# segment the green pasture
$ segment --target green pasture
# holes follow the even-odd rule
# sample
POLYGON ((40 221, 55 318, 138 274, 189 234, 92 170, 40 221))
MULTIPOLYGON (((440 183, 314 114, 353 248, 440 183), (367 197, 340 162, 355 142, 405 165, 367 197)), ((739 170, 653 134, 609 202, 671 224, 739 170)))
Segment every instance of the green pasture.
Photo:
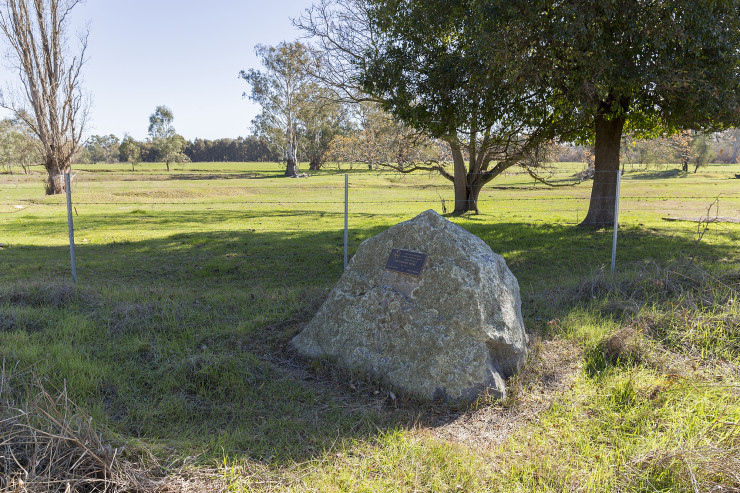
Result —
MULTIPOLYGON (((695 491, 695 486, 740 489, 740 477, 726 465, 740 464, 740 192, 740 165, 714 165, 686 175, 669 165, 648 169, 628 166, 622 182, 616 277, 609 273, 613 231, 576 228, 587 212, 590 182, 555 188, 536 183, 525 173, 513 172, 495 179, 481 194, 480 215, 447 218, 484 239, 508 264, 521 283, 524 318, 531 338, 531 359, 525 370, 510 381, 511 395, 503 402, 484 399, 461 408, 415 401, 374 380, 334 368, 325 361, 302 361, 287 343, 313 315, 343 270, 344 174, 349 173, 349 255, 366 239, 429 208, 447 214, 454 208, 452 184, 439 176, 330 168, 299 179, 286 179, 276 163, 189 163, 168 173, 160 162, 136 165, 104 164, 74 166, 73 197, 78 286, 71 283, 65 196, 43 196, 43 174, 0 176, 0 350, 6 368, 31 371, 50 386, 64 388, 112 443, 152 451, 162 462, 209 470, 233 491, 695 491)), ((559 165, 548 179, 561 186, 576 182, 581 163, 559 165)))

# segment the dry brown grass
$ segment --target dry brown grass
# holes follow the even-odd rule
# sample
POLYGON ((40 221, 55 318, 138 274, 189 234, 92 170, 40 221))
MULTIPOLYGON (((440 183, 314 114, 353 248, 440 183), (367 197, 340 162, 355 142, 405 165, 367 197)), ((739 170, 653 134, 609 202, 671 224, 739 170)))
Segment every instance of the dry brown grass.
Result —
POLYGON ((605 359, 613 364, 621 362, 626 363, 638 363, 646 360, 646 353, 649 351, 644 340, 641 336, 641 332, 632 326, 628 326, 607 337, 601 342, 600 346, 604 354, 605 359))
POLYGON ((740 289, 740 272, 729 272, 721 274, 713 274, 699 264, 687 258, 664 266, 652 261, 634 263, 623 267, 623 274, 614 278, 603 268, 597 269, 585 280, 573 285, 544 290, 531 295, 531 302, 543 305, 564 308, 572 307, 585 302, 603 300, 602 312, 612 315, 635 315, 644 304, 664 302, 668 300, 679 301, 686 309, 704 309, 719 305, 737 303, 737 294, 740 289))
POLYGON ((429 430, 433 436, 454 442, 464 444, 475 450, 493 450, 516 430, 537 420, 538 415, 549 407, 561 392, 566 392, 582 370, 582 350, 572 342, 562 339, 542 340, 531 335, 532 339, 529 346, 530 354, 524 368, 508 382, 508 397, 502 402, 484 398, 457 417, 429 430))
POLYGON ((661 483, 690 485, 692 492, 716 491, 729 492, 740 492, 740 423, 728 422, 715 422, 714 427, 722 427, 725 438, 721 443, 715 444, 685 443, 680 447, 669 449, 651 450, 637 457, 628 463, 629 474, 622 476, 624 489, 630 491, 650 487, 657 491, 661 483))
POLYGON ((224 491, 223 473, 213 469, 173 468, 162 468, 146 450, 127 451, 125 446, 116 447, 104 442, 102 435, 95 429, 92 419, 70 400, 66 391, 49 392, 41 382, 29 372, 6 372, 6 364, 4 360, 0 377, 0 491, 17 493, 26 492, 111 492, 156 493, 191 491, 224 491))

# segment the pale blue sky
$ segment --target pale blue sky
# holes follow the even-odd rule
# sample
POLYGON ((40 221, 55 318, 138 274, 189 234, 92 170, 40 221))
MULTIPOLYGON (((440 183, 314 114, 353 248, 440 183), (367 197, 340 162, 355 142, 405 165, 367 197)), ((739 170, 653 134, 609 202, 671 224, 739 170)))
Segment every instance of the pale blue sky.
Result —
MULTIPOLYGON (((260 1, 212 0, 208 2, 189 0, 89 0, 73 9, 73 26, 89 25, 88 61, 84 69, 84 88, 92 97, 92 106, 87 134, 114 134, 121 138, 126 131, 138 140, 147 137, 148 118, 158 105, 166 105, 173 111, 175 129, 187 139, 247 136, 250 132, 250 122, 260 109, 241 95, 250 88, 238 75, 240 70, 260 66, 253 49, 256 44, 276 44, 283 40, 294 40, 301 34, 292 27, 291 20, 312 4, 312 0, 288 0, 260 1)), ((12 74, 2 70, 3 83, 12 74)))

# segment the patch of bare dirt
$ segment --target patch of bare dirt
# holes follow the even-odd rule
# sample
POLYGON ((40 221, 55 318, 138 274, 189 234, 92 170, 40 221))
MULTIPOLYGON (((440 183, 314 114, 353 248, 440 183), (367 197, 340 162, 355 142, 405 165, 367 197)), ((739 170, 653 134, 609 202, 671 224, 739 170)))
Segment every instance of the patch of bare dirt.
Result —
POLYGON ((440 424, 425 431, 437 438, 463 444, 477 450, 487 450, 498 446, 513 432, 523 426, 536 420, 538 415, 549 407, 559 394, 568 391, 576 377, 582 370, 582 350, 571 342, 563 339, 552 339, 548 340, 534 339, 530 344, 530 357, 524 369, 509 381, 510 396, 503 402, 494 401, 487 405, 473 406, 453 419, 445 420, 444 416, 439 416, 440 424))
POLYGON ((330 395, 344 406, 347 413, 370 412, 389 425, 411 428, 434 437, 465 445, 477 450, 494 448, 506 439, 513 431, 535 420, 542 411, 547 409, 560 393, 567 392, 578 374, 583 371, 582 349, 572 342, 562 339, 543 339, 531 335, 528 361, 524 368, 508 381, 509 395, 503 402, 484 396, 470 406, 458 407, 438 402, 422 402, 395 389, 376 379, 337 367, 329 361, 315 360, 310 361, 300 356, 289 344, 290 338, 302 329, 320 307, 325 297, 314 292, 306 308, 289 319, 264 328, 249 346, 262 360, 287 377, 301 382, 315 391, 330 395))

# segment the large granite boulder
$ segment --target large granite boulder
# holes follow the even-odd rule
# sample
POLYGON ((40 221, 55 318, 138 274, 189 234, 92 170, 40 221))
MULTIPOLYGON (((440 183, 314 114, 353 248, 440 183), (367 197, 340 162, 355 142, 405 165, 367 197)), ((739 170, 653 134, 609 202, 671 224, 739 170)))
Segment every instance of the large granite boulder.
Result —
POLYGON ((301 354, 310 357, 328 357, 343 366, 382 378, 396 387, 425 399, 456 402, 473 400, 485 390, 499 396, 505 395, 504 379, 517 370, 526 357, 526 336, 522 319, 518 282, 506 265, 504 259, 479 238, 445 219, 430 209, 413 219, 396 225, 361 244, 338 283, 314 318, 291 342, 301 354), (407 269, 397 262, 390 262, 391 271, 386 268, 391 254, 398 258, 399 250, 414 263, 407 269))

